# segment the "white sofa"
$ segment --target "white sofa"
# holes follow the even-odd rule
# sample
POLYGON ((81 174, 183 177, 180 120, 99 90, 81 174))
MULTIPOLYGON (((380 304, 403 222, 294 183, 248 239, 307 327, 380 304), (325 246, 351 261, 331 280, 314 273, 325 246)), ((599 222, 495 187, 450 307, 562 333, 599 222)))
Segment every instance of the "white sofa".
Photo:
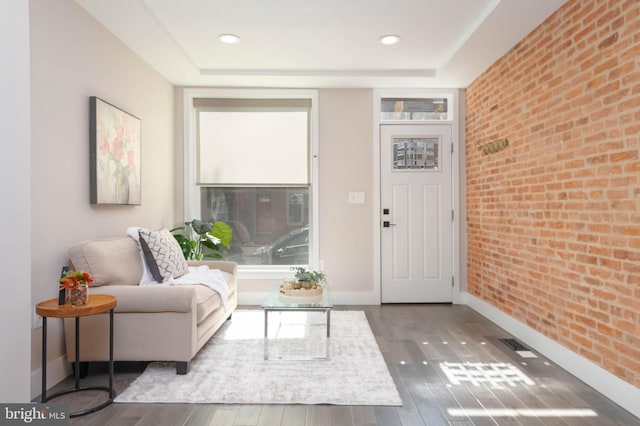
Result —
MULTIPOLYGON (((94 294, 109 294, 117 297, 117 304, 114 310, 114 361, 175 361, 177 374, 187 374, 191 360, 212 336, 231 315, 237 306, 236 263, 221 261, 188 262, 190 266, 206 265, 210 268, 221 270, 229 288, 226 311, 218 293, 204 285, 168 285, 164 284, 139 285, 145 269, 137 241, 127 236, 118 238, 86 241, 71 248, 69 252, 72 269, 88 272, 94 279, 89 291, 89 298, 94 294)), ((80 318, 80 362, 108 361, 109 346, 108 337, 108 313, 80 318)), ((67 355, 70 362, 75 361, 75 319, 65 319, 65 335, 67 355)))

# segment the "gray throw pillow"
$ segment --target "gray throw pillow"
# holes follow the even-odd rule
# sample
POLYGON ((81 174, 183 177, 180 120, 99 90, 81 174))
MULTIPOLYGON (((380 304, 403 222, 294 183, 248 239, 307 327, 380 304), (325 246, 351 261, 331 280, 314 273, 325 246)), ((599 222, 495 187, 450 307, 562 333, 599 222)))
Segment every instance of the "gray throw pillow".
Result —
POLYGON ((188 272, 188 265, 181 250, 180 246, 171 233, 166 229, 162 229, 158 231, 141 230, 139 230, 140 242, 148 267, 155 281, 160 282, 167 281, 170 277, 177 278, 188 272))

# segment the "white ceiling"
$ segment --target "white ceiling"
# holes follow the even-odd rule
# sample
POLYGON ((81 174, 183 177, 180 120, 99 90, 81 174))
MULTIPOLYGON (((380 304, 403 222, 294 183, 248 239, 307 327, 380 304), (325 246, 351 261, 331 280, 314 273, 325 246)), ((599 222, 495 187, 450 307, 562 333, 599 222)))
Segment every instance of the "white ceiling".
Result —
POLYGON ((174 85, 183 86, 268 87, 361 87, 372 88, 395 87, 465 87, 567 0, 231 0, 224 2, 220 0, 75 0, 85 9, 174 85), (242 39, 238 44, 222 44, 216 37, 223 33, 234 33, 242 39), (389 46, 382 45, 378 39, 384 34, 396 34, 402 37, 399 43, 389 46))

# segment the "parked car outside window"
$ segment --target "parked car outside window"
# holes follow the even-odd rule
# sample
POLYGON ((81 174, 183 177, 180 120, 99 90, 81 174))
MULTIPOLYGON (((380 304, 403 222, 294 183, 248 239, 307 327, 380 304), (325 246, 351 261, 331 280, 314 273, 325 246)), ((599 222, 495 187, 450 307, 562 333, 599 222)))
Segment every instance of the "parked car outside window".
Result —
POLYGON ((262 260, 262 264, 283 265, 304 265, 309 263, 309 227, 305 226, 291 231, 278 239, 271 244, 261 247, 254 252, 254 256, 259 256, 262 260))

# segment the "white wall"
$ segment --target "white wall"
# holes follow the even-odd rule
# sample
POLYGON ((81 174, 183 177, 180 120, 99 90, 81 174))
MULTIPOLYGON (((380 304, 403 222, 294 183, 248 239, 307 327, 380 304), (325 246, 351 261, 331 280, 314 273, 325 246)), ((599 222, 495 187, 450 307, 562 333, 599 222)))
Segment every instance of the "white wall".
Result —
POLYGON ((30 268, 30 145, 29 48, 29 14, 28 3, 22 0, 3 0, 0 4, 0 92, 2 96, 0 103, 0 158, 2 162, 0 169, 0 197, 3 201, 0 216, 3 230, 0 242, 0 265, 3 272, 0 300, 0 336, 2 340, 0 355, 0 403, 24 403, 30 400, 29 378, 30 330, 31 273, 30 268))
MULTIPOLYGON (((87 239, 125 235, 126 227, 136 225, 154 228, 175 226, 174 103, 174 88, 72 0, 32 0, 30 4, 32 136, 32 245, 31 256, 32 292, 30 306, 56 296, 60 268, 67 263, 68 246, 87 239), (89 96, 96 95, 142 119, 142 139, 141 170, 142 200, 140 206, 94 206, 89 203, 89 96)), ((49 321, 49 358, 52 373, 50 383, 54 384, 65 372, 62 320, 49 321)), ((41 328, 32 333, 31 371, 34 388, 32 394, 40 394, 38 382, 41 362, 41 328)))
POLYGON ((371 302, 374 289, 374 246, 372 230, 373 226, 373 203, 374 179, 372 146, 373 134, 373 89, 324 89, 319 91, 319 196, 320 254, 336 303, 366 304, 371 302), (364 192, 365 204, 348 204, 349 192, 364 192))

